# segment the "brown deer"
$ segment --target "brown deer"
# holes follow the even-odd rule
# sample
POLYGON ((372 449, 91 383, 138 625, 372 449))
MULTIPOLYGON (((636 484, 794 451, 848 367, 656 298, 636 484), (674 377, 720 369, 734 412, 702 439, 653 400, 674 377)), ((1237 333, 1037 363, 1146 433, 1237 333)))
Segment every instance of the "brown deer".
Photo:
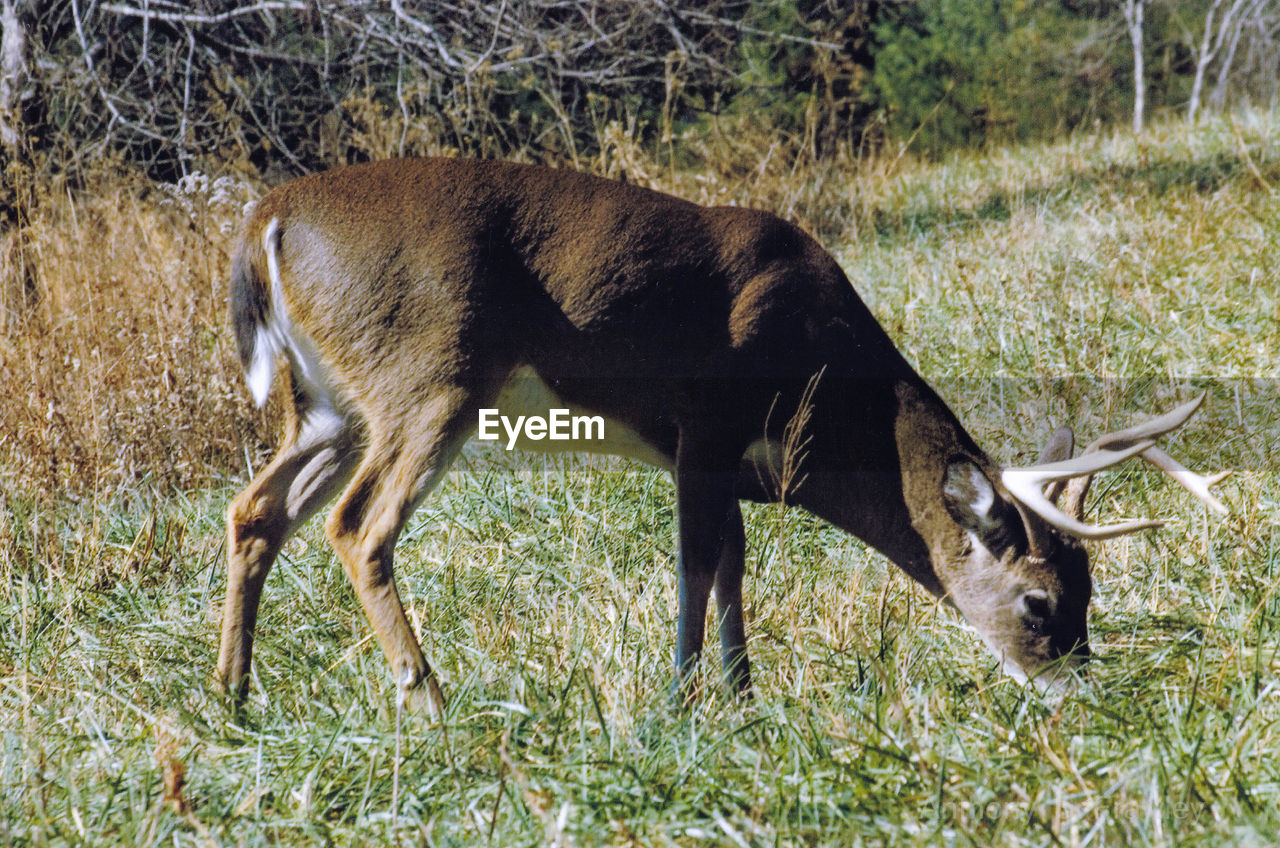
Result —
POLYGON ((233 261, 229 312, 253 396, 265 403, 280 357, 287 361, 289 415, 282 447, 228 509, 228 577, 218 674, 229 689, 242 695, 262 585, 284 540, 341 490, 325 528, 400 685, 434 713, 443 707, 440 689, 403 611, 393 575, 393 548, 404 524, 475 431, 481 409, 528 415, 562 407, 605 418, 604 439, 575 444, 524 439, 528 448, 581 449, 636 457, 671 471, 676 487, 679 544, 676 678, 687 685, 702 648, 709 596, 715 591, 726 678, 740 692, 750 688, 741 588, 745 543, 739 499, 795 503, 867 542, 965 615, 1011 674, 1021 679, 1082 661, 1089 653, 1086 616, 1091 590, 1087 555, 1078 542, 1158 526, 1148 521, 1093 527, 1081 520, 1089 475, 1137 455, 1157 464, 1219 513, 1226 510, 1207 490, 1220 479, 1192 474, 1155 446, 1155 439, 1185 423, 1200 401, 1098 441, 1073 461, 1070 432, 1060 432, 1035 468, 1002 470, 980 450, 944 403, 901 356, 832 257, 804 232, 772 215, 743 208, 704 207, 643 188, 568 171, 493 161, 428 159, 374 162, 297 179, 270 192, 246 219, 233 261), (798 420, 804 426, 797 458, 783 449, 798 420))

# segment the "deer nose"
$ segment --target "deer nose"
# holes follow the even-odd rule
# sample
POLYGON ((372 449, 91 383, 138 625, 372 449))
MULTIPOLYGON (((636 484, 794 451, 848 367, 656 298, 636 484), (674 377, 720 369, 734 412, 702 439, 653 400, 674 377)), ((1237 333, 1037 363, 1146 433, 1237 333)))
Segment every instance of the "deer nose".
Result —
POLYGON ((1063 657, 1073 668, 1077 674, 1087 673, 1092 655, 1092 651, 1088 642, 1087 633, 1079 632, 1056 641, 1054 648, 1059 656, 1063 657))

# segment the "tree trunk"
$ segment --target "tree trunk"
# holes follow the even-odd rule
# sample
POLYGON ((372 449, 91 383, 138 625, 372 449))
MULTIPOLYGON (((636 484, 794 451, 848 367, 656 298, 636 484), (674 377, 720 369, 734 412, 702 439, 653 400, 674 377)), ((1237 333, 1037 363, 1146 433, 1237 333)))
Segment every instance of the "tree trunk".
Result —
POLYGON ((1265 0, 1252 0, 1241 11, 1236 8, 1245 6, 1244 0, 1237 0, 1231 13, 1238 13, 1228 42, 1225 29, 1226 21, 1223 21, 1223 38, 1219 41, 1227 41, 1227 51, 1219 67, 1217 81, 1209 102, 1213 107, 1220 110, 1224 106, 1230 74, 1246 22, 1260 14, 1267 5, 1265 0))
POLYGON ((1210 102, 1217 108, 1221 106, 1221 92, 1225 87, 1246 18, 1264 4, 1265 0, 1236 0, 1224 11, 1215 28, 1214 16, 1226 0, 1213 0, 1206 13, 1204 32, 1197 58, 1195 76, 1188 106, 1188 122, 1194 121, 1200 108, 1205 78, 1210 65, 1219 54, 1225 44, 1229 44, 1228 52, 1219 67, 1218 85, 1210 102))
POLYGON ((26 24, 21 13, 25 4, 24 0, 3 0, 0 10, 0 25, 3 29, 0 39, 0 148, 12 157, 22 146, 24 133, 21 101, 28 84, 28 74, 26 64, 26 24))
POLYGON ((1221 36, 1213 44, 1214 16, 1223 0, 1213 0, 1206 13, 1203 33, 1199 50, 1196 56, 1196 66, 1193 83, 1188 105, 1187 117, 1188 123, 1194 123, 1199 110, 1204 81, 1208 67, 1221 44, 1221 36))
POLYGON ((1126 0, 1122 9, 1134 52, 1133 74, 1134 90, 1133 130, 1136 134, 1142 132, 1144 120, 1145 102, 1145 83, 1143 59, 1143 36, 1144 0, 1126 0))

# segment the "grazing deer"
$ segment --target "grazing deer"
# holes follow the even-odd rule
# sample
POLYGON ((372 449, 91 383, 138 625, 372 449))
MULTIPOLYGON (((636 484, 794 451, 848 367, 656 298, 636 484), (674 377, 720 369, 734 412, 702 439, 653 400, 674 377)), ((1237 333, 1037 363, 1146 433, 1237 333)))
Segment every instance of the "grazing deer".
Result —
MULTIPOLYGON (((262 585, 284 540, 341 490, 325 528, 399 683, 433 712, 442 708, 441 692, 404 613, 393 576, 393 548, 407 518, 441 479, 486 409, 514 415, 566 408, 605 418, 605 438, 572 447, 639 458, 672 472, 676 489, 679 543, 677 678, 687 684, 702 648, 709 596, 716 595, 725 675, 739 692, 750 688, 741 588, 745 543, 739 499, 794 503, 866 541, 969 620, 1010 673, 1021 679, 1088 656, 1086 613, 1091 591, 1087 555, 1078 542, 1158 526, 1149 520, 1097 527, 1083 523, 1084 494, 1091 474, 1139 455, 1165 470, 1216 511, 1226 511, 1207 489, 1220 479, 1193 475, 1154 445, 1157 438, 1184 424, 1200 401, 1100 440, 1074 460, 1069 431, 1058 433, 1037 467, 1001 469, 977 446, 943 402, 901 356, 832 257, 804 232, 770 214, 742 208, 704 207, 639 187, 567 171, 493 161, 426 159, 371 163, 297 179, 270 192, 246 219, 232 265, 229 312, 253 397, 264 404, 280 357, 287 361, 289 417, 280 451, 228 508, 228 580, 219 658, 219 677, 232 692, 243 693, 262 585), (804 422, 800 468, 784 475, 784 445, 796 420, 804 422)), ((565 444, 524 440, 528 448, 565 448, 565 444)))

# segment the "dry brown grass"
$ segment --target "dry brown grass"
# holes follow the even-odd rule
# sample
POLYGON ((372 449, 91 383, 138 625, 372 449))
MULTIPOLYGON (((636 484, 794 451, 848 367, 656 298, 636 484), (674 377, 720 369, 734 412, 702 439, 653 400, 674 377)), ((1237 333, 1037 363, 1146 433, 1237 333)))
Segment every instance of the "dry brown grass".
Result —
POLYGON ((637 141, 634 127, 626 128, 614 121, 602 131, 599 156, 574 164, 587 170, 675 194, 704 205, 737 205, 767 210, 797 224, 828 244, 843 240, 868 225, 892 178, 910 159, 862 147, 852 140, 819 150, 808 131, 798 137, 781 136, 772 128, 747 117, 713 122, 709 130, 681 139, 667 151, 648 149, 637 141))
POLYGON ((224 327, 225 282, 231 231, 249 186, 221 184, 222 193, 196 183, 164 192, 117 168, 105 168, 93 183, 74 195, 56 183, 36 186, 25 226, 5 233, 0 261, 0 321, 5 329, 0 344, 0 484, 34 496, 93 497, 127 485, 181 486, 206 481, 233 468, 260 449, 265 431, 263 416, 253 414, 242 387, 234 346, 224 327))

